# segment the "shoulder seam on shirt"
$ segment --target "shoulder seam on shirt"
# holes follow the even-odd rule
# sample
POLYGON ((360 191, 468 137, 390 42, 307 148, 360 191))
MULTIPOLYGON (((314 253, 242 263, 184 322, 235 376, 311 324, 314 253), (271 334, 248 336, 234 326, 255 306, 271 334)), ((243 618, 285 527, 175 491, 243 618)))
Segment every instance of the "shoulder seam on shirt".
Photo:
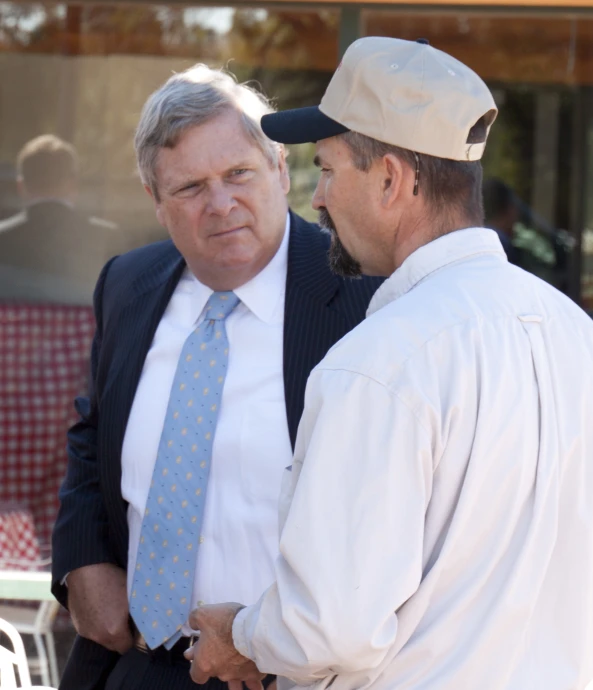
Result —
MULTIPOLYGON (((401 373, 412 359, 424 350, 424 348, 443 334, 469 322, 473 320, 481 320, 481 316, 471 315, 448 325, 432 335, 417 346, 415 350, 402 360, 400 368, 401 373)), ((336 367, 325 365, 323 359, 313 370, 332 370, 336 371, 340 370, 347 371, 354 374, 358 374, 376 382, 386 388, 390 388, 386 384, 367 374, 354 369, 343 367, 336 367)), ((396 385, 401 374, 400 372, 392 385, 396 385)), ((505 319, 510 315, 504 315, 505 319)))
POLYGON ((364 373, 343 367, 318 367, 310 374, 312 375, 317 372, 328 371, 343 372, 362 377, 377 384, 386 390, 391 396, 396 398, 405 406, 415 419, 420 427, 427 435, 430 440, 431 436, 430 430, 425 426, 415 411, 405 399, 400 395, 398 391, 391 388, 384 383, 369 375, 364 373))
MULTIPOLYGON (((474 315, 470 315, 446 326, 428 338, 411 353, 406 359, 401 362, 400 368, 395 379, 389 385, 368 374, 352 369, 344 367, 336 367, 325 365, 321 362, 311 373, 312 376, 315 371, 342 371, 361 376, 376 383, 384 388, 392 395, 398 398, 412 414, 421 428, 431 437, 430 431, 426 427, 416 413, 410 403, 403 398, 396 389, 396 386, 415 357, 419 356, 424 349, 437 338, 446 333, 462 326, 472 321, 484 321, 483 316, 474 315)), ((501 319, 516 319, 516 315, 505 313, 485 321, 489 322, 501 319)))

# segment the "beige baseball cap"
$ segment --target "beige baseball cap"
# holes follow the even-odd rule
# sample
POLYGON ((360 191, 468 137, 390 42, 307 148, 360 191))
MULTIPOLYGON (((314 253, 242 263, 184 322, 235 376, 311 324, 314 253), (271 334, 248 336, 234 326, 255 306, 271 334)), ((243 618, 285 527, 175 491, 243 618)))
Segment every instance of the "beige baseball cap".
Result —
POLYGON ((329 84, 319 106, 284 111, 263 116, 261 123, 264 133, 273 140, 287 144, 313 142, 350 131, 357 132, 377 140, 416 152, 453 160, 474 161, 482 158, 488 132, 497 115, 497 108, 489 88, 474 71, 451 56, 429 45, 426 40, 411 41, 382 37, 365 37, 350 45, 329 84), (478 137, 472 129, 483 118, 483 126, 478 137))

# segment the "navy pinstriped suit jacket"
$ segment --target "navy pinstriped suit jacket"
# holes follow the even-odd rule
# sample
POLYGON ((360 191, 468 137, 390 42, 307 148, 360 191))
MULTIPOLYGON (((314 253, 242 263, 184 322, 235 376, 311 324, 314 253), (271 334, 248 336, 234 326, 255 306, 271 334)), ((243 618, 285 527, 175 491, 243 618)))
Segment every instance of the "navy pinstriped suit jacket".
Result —
MULTIPOLYGON (((89 397, 76 399, 76 407, 81 419, 68 433, 69 465, 60 494, 61 506, 53 534, 53 592, 63 605, 67 605, 67 589, 60 583, 66 573, 83 566, 103 562, 113 563, 126 569, 128 548, 127 505, 121 497, 121 452, 126 425, 145 358, 162 315, 185 266, 185 262, 170 240, 135 250, 111 261, 101 273, 95 293, 97 328, 91 356, 91 391, 89 397)), ((293 447, 303 407, 305 386, 310 371, 324 356, 330 347, 363 319, 371 296, 380 284, 381 279, 344 280, 332 274, 328 266, 327 254, 329 236, 291 212, 284 328, 284 374, 286 409, 290 436, 293 447)), ((117 660, 117 654, 79 636, 76 641, 61 684, 61 690, 87 690, 103 688, 107 676, 117 660)))

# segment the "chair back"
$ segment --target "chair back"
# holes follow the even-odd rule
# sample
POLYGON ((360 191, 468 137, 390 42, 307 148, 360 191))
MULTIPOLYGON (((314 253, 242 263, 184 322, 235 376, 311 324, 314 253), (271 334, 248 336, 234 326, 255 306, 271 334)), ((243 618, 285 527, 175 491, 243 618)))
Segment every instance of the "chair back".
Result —
POLYGON ((21 636, 14 627, 14 626, 4 619, 0 618, 0 632, 7 636, 12 646, 12 650, 0 645, 0 687, 4 690, 14 690, 18 688, 31 687, 31 681, 27 659, 21 636), (19 683, 17 686, 17 674, 19 683))
POLYGON ((35 621, 35 626, 38 631, 42 633, 46 633, 51 632, 54 621, 60 609, 60 604, 54 600, 50 600, 46 601, 41 601, 35 621))

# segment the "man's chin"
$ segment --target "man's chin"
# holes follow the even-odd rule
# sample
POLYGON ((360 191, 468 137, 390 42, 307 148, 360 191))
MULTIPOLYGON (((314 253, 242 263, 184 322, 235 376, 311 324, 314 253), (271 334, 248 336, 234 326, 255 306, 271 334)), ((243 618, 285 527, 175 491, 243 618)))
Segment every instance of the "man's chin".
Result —
POLYGON ((330 268, 335 274, 345 278, 361 278, 363 274, 362 268, 360 264, 354 257, 350 255, 341 242, 335 232, 330 230, 330 233, 332 238, 328 255, 330 268))
POLYGON ((330 270, 336 275, 343 278, 352 279, 359 279, 363 277, 362 271, 355 270, 351 267, 340 262, 330 262, 330 270))

